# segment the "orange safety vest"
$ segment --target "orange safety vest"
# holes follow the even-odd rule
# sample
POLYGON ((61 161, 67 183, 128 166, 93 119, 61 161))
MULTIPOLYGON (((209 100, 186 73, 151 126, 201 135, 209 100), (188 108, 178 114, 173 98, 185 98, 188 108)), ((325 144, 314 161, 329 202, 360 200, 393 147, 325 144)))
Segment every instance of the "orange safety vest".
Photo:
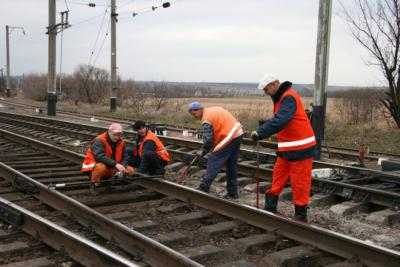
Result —
POLYGON ((140 141, 139 146, 139 156, 142 157, 143 155, 143 146, 145 142, 150 140, 155 142, 156 146, 156 153, 160 158, 166 162, 169 162, 170 160, 170 156, 168 152, 165 148, 163 144, 157 136, 150 130, 148 130, 146 136, 140 141))
POLYGON ((213 126, 213 139, 214 147, 213 152, 218 151, 225 147, 233 140, 243 134, 242 124, 235 119, 231 113, 221 107, 209 107, 204 109, 202 119, 202 123, 207 123, 213 126))
POLYGON ((296 112, 293 117, 290 121, 277 135, 278 147, 278 151, 297 151, 307 149, 312 147, 316 145, 316 141, 312 127, 308 117, 304 109, 302 101, 300 95, 296 91, 290 88, 284 92, 279 101, 274 104, 274 113, 278 112, 281 105, 283 99, 287 96, 293 97, 296 103, 296 112))
MULTIPOLYGON (((91 147, 95 140, 97 139, 101 141, 103 145, 105 155, 110 158, 112 157, 112 147, 110 143, 109 142, 108 132, 104 132, 91 141, 90 145, 86 153, 84 160, 82 164, 81 172, 85 172, 92 171, 94 168, 96 163, 94 154, 91 147)), ((118 164, 122 161, 124 152, 125 142, 121 140, 117 142, 117 143, 115 151, 115 160, 118 164)))

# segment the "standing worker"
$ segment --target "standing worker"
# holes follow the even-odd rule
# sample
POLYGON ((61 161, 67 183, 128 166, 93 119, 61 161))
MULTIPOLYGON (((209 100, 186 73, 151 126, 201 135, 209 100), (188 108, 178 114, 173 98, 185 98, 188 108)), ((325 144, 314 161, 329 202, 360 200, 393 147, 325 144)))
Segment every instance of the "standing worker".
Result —
POLYGON ((122 139, 122 127, 119 123, 114 123, 109 126, 108 131, 105 132, 96 137, 90 144, 85 156, 82 166, 81 171, 89 174, 91 181, 91 189, 92 193, 97 194, 96 189, 102 179, 111 177, 118 172, 131 176, 134 172, 133 167, 123 165, 125 149, 125 143, 122 139))
POLYGON ((201 181, 198 189, 204 192, 208 192, 213 181, 222 167, 226 164, 227 184, 227 193, 223 198, 238 199, 237 170, 237 164, 243 132, 241 124, 235 119, 231 113, 221 107, 213 107, 205 108, 198 102, 194 102, 188 105, 190 106, 188 110, 191 115, 202 122, 203 134, 203 145, 202 150, 197 153, 197 156, 202 156, 207 158, 207 170, 201 181))
POLYGON ((137 132, 138 138, 136 146, 133 150, 131 154, 132 158, 130 162, 134 167, 138 167, 138 172, 145 174, 154 175, 163 175, 165 172, 165 166, 170 162, 170 156, 168 152, 165 148, 163 144, 157 136, 146 126, 145 122, 139 120, 134 123, 132 127, 137 132))
POLYGON ((295 207, 295 219, 306 222, 307 220, 307 207, 309 203, 311 184, 311 174, 316 142, 312 127, 304 109, 300 95, 292 88, 292 83, 287 81, 282 83, 274 76, 267 75, 259 82, 258 89, 263 90, 266 94, 271 96, 274 106, 273 110, 274 114, 272 118, 268 120, 251 133, 251 137, 255 141, 268 138, 272 135, 277 133, 278 148, 277 155, 277 159, 273 171, 272 183, 271 188, 267 189, 265 197, 265 210, 270 212, 277 213, 277 206, 279 194, 280 194, 290 178, 292 190, 292 197, 295 207))

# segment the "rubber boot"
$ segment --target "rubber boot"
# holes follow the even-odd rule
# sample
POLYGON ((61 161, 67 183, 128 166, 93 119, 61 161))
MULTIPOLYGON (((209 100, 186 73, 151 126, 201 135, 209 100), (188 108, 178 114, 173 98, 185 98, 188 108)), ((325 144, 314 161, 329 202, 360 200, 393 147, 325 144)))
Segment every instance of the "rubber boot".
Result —
POLYGON ((90 191, 91 195, 95 196, 99 195, 99 193, 98 184, 96 183, 92 183, 90 186, 90 191))
POLYGON ((295 205, 295 217, 294 215, 295 220, 297 220, 303 222, 308 222, 307 217, 307 206, 301 206, 295 205))
POLYGON ((277 213, 277 208, 278 198, 280 197, 276 196, 267 194, 265 196, 265 205, 264 210, 274 213, 277 213))

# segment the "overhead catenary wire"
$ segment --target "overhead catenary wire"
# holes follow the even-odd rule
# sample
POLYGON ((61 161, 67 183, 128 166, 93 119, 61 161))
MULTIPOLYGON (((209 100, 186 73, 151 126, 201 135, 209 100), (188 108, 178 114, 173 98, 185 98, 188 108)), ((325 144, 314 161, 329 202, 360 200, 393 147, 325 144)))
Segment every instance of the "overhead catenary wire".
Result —
MULTIPOLYGON (((70 4, 79 5, 83 5, 91 7, 102 6, 107 6, 107 4, 99 4, 94 2, 94 1, 81 2, 75 1, 71 1, 69 0, 68 1, 70 4)), ((68 0, 65 0, 66 1, 68 0)))
POLYGON ((64 1, 67 11, 70 11, 69 8, 67 1, 68 0, 64 0, 64 1))
POLYGON ((98 42, 100 35, 101 31, 103 28, 106 16, 108 11, 108 6, 105 10, 102 20, 100 24, 94 44, 90 52, 90 55, 88 65, 90 65, 94 54, 95 52, 96 46, 98 42))
POLYGON ((97 54, 94 60, 93 61, 92 65, 95 66, 98 58, 100 54, 101 53, 104 46, 106 40, 109 35, 109 31, 111 23, 110 20, 107 25, 107 28, 106 33, 103 39, 97 54))
MULTIPOLYGON (((119 15, 126 15, 118 18, 120 19, 125 19, 135 17, 138 15, 143 14, 148 12, 152 12, 158 9, 159 8, 164 7, 164 4, 172 2, 170 1, 165 1, 161 0, 159 5, 155 5, 141 8, 140 9, 136 9, 132 12, 133 11, 128 11, 120 12, 119 15), (126 16, 127 13, 132 13, 128 16, 126 16)), ((165 7, 169 7, 169 4, 168 6, 165 7)), ((173 2, 177 2, 177 0, 176 1, 173 2)))

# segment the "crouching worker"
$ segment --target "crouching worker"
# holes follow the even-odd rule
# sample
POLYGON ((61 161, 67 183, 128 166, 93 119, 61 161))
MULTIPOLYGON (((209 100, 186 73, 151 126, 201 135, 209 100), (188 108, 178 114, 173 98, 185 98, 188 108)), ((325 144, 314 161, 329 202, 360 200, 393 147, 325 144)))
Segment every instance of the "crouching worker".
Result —
POLYGON ((119 123, 114 123, 109 126, 109 130, 96 137, 91 143, 86 153, 82 166, 81 171, 88 173, 91 180, 91 189, 92 193, 96 193, 96 188, 102 179, 107 179, 119 172, 125 175, 133 176, 135 170, 130 166, 123 166, 125 147, 125 143, 122 139, 122 127, 119 123))
POLYGON ((134 158, 129 161, 131 165, 138 168, 138 172, 141 173, 151 175, 163 175, 165 172, 165 167, 170 160, 170 156, 168 152, 165 148, 163 144, 160 140, 146 125, 144 121, 136 121, 133 125, 133 130, 137 131, 138 138, 136 143, 136 147, 131 154, 134 158))

